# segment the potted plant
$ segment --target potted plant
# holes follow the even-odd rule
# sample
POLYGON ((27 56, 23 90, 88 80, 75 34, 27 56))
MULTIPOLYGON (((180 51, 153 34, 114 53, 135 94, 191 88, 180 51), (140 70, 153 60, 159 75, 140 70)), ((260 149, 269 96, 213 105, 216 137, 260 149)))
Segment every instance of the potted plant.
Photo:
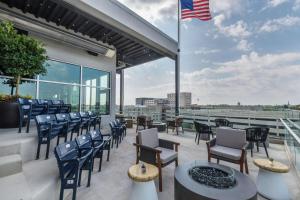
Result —
POLYGON ((0 70, 1 74, 12 77, 7 83, 12 87, 11 95, 0 95, 0 128, 8 128, 17 127, 19 118, 18 105, 16 101, 20 97, 19 92, 19 87, 22 82, 22 77, 30 78, 34 78, 37 74, 46 74, 46 69, 43 63, 47 60, 46 51, 42 43, 39 41, 31 37, 26 35, 18 34, 16 30, 11 22, 0 22, 0 70), (15 92, 13 95, 13 88, 15 88, 15 92))

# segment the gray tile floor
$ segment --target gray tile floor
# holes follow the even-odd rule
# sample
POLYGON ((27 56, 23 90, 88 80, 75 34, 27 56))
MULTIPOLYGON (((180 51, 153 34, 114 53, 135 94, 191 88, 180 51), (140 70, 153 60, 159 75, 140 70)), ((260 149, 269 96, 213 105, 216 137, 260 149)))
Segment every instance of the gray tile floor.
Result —
MULTIPOLYGON (((89 189, 83 185, 78 189, 77 198, 79 200, 127 200, 131 190, 132 184, 131 180, 128 178, 127 173, 128 168, 135 163, 135 147, 132 145, 135 140, 135 129, 128 129, 128 133, 127 136, 117 149, 112 150, 110 162, 103 161, 102 172, 98 173, 95 172, 92 176, 91 186, 89 189)), ((169 132, 169 134, 165 133, 160 133, 160 137, 166 139, 176 141, 181 143, 179 150, 179 164, 196 160, 207 160, 207 152, 204 140, 198 145, 195 144, 194 139, 194 133, 185 132, 185 133, 178 136, 169 132)), ((159 192, 158 196, 160 200, 174 200, 174 172, 175 166, 172 164, 163 169, 163 192, 159 192)), ((292 197, 292 199, 300 199, 299 180, 294 169, 293 169, 288 173, 283 175, 284 179, 288 186, 292 197)), ((270 144, 269 151, 270 156, 277 160, 287 164, 289 163, 283 145, 270 144)), ((262 147, 260 152, 254 152, 254 157, 250 158, 250 152, 248 155, 248 160, 251 179, 256 180, 258 169, 253 163, 253 158, 266 158, 263 148, 262 147)), ((240 166, 220 161, 220 164, 228 165, 238 170, 240 166)), ((158 190, 158 182, 155 180, 156 186, 158 190)), ((71 199, 69 196, 67 199, 71 199)), ((260 196, 259 199, 263 199, 260 196)))

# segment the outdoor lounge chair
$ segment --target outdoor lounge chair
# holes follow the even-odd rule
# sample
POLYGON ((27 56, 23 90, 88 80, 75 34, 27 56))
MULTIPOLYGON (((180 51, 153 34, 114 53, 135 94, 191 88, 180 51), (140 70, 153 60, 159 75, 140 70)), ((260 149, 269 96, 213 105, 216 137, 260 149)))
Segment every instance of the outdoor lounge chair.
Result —
POLYGON ((202 139, 210 140, 210 136, 213 136, 213 131, 212 133, 211 127, 205 124, 200 123, 196 121, 194 121, 194 125, 196 130, 195 143, 196 141, 199 146, 199 142, 201 138, 202 139))
POLYGON ((179 132, 179 128, 181 127, 182 131, 183 134, 184 132, 184 130, 182 125, 183 123, 183 118, 179 117, 177 117, 173 120, 168 120, 167 123, 167 132, 168 134, 168 129, 171 128, 174 133, 174 129, 176 129, 176 133, 178 136, 179 132))
POLYGON ((64 127, 68 124, 65 122, 57 122, 56 119, 55 115, 37 115, 35 119, 37 128, 38 138, 38 143, 36 159, 39 159, 40 152, 40 148, 41 144, 46 144, 47 146, 46 154, 46 158, 47 160, 49 156, 49 152, 50 144, 51 140, 57 137, 57 145, 59 142, 59 135, 62 134, 64 127))
POLYGON ((159 170, 159 190, 161 193, 162 189, 162 168, 168 165, 174 161, 177 168, 178 164, 178 149, 179 143, 171 141, 160 139, 158 137, 158 132, 157 128, 150 128, 152 129, 148 129, 140 131, 139 131, 137 136, 136 137, 136 143, 134 144, 136 147, 136 162, 138 165, 139 161, 142 161, 157 166, 159 170))
POLYGON ((88 133, 90 134, 93 141, 103 141, 104 145, 103 143, 103 151, 107 151, 107 161, 109 161, 110 156, 110 152, 112 140, 112 138, 111 134, 102 134, 100 130, 98 129, 91 131, 88 133))
POLYGON ((250 144, 249 143, 251 150, 251 157, 253 157, 253 149, 255 143, 256 145, 258 153, 259 151, 259 144, 262 143, 264 147, 267 156, 269 159, 268 150, 267 152, 266 142, 269 132, 269 128, 265 127, 251 127, 246 129, 246 136, 247 140, 250 144))
POLYGON ((243 174, 244 168, 244 164, 247 175, 249 173, 248 168, 246 151, 248 144, 246 140, 246 134, 245 130, 234 129, 225 127, 220 127, 216 129, 216 138, 212 139, 212 140, 207 142, 208 160, 208 162, 211 162, 211 158, 213 158, 217 159, 217 163, 219 163, 219 160, 223 160, 229 162, 235 163, 240 165, 240 170, 243 174))

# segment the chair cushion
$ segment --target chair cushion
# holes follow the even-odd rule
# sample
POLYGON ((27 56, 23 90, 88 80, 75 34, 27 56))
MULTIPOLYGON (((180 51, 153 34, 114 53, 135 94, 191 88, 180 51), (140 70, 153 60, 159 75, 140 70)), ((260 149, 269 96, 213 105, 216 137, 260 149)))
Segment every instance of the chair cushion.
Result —
POLYGON ((216 145, 210 148, 211 155, 212 154, 223 157, 228 158, 234 160, 240 160, 242 152, 242 150, 233 148, 231 148, 223 146, 216 145))
POLYGON ((163 164, 168 163, 168 162, 173 160, 177 158, 178 157, 178 153, 177 152, 173 150, 160 147, 155 148, 163 152, 160 153, 160 158, 163 164))
POLYGON ((237 149, 241 149, 246 143, 246 134, 245 130, 235 129, 230 128, 226 127, 227 128, 221 127, 220 127, 216 129, 216 145, 217 145, 234 148, 237 149))
POLYGON ((158 133, 157 128, 153 128, 144 130, 138 132, 139 144, 153 148, 155 148, 159 146, 159 144, 158 133))

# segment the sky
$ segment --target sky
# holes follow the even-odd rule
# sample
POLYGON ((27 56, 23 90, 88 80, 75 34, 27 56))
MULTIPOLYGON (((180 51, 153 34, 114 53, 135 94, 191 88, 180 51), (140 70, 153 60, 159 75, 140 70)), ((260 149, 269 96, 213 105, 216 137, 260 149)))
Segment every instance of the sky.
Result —
MULTIPOLYGON (((192 92, 192 103, 204 105, 211 104, 235 104, 239 102, 243 105, 259 105, 292 104, 300 104, 300 0, 210 0, 210 8, 213 19, 207 22, 194 19, 181 22, 181 59, 180 90, 186 92, 192 92)), ((125 105, 134 105, 136 97, 166 97, 168 93, 175 92, 175 62, 167 57, 151 62, 130 68, 125 70, 125 105)), ((171 37, 177 40, 177 0, 118 0, 122 3, 171 37)), ((117 86, 117 105, 119 101, 119 90, 117 86)))

